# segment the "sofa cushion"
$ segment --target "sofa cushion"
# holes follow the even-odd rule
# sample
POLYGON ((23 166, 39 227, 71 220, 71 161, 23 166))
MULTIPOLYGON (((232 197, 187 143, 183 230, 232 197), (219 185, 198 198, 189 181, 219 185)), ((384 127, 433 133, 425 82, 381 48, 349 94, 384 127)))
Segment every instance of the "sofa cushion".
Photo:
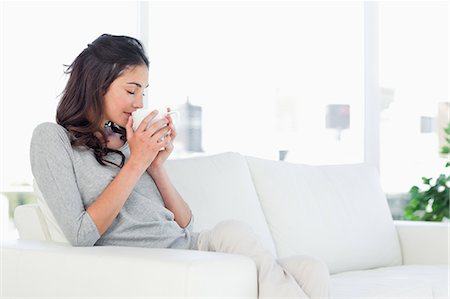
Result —
POLYGON ((433 266, 427 265, 416 265, 412 266, 402 266, 382 268, 372 270, 358 271, 354 271, 332 275, 331 280, 331 298, 338 298, 357 299, 366 298, 415 298, 419 299, 434 298, 450 298, 449 279, 449 269, 448 265, 437 265, 433 266))
POLYGON ((313 166, 266 160, 250 157, 246 157, 259 198, 280 257, 302 254, 314 255, 327 263, 331 273, 397 265, 401 265, 401 253, 398 239, 385 196, 381 189, 376 171, 362 164, 346 165, 313 166))
POLYGON ((36 195, 38 204, 44 219, 45 220, 41 222, 41 226, 44 231, 48 229, 48 239, 55 242, 68 243, 69 242, 62 231, 49 207, 46 202, 35 180, 33 180, 33 187, 35 195, 36 195), (47 227, 44 227, 46 223, 47 227))
POLYGON ((46 221, 42 212, 38 204, 26 204, 17 206, 14 211, 14 223, 18 231, 20 239, 39 241, 47 241, 51 239, 46 221))
POLYGON ((259 236, 263 245, 275 255, 275 247, 271 236, 250 175, 245 158, 237 153, 223 153, 223 154, 174 160, 168 160, 165 165, 173 184, 192 209, 194 216, 194 230, 198 231, 211 228, 222 220, 232 219, 243 221, 250 225, 259 236))
MULTIPOLYGON (((194 214, 194 229, 198 231, 211 228, 217 223, 223 220, 232 219, 240 220, 249 224, 260 237, 263 244, 271 253, 276 254, 274 244, 263 215, 245 159, 242 155, 235 153, 226 153, 217 155, 166 161, 166 167, 173 183, 184 198, 189 204, 194 214)), ((40 222, 46 232, 48 239, 56 242, 69 243, 63 233, 42 195, 35 180, 33 186, 41 212, 45 221, 40 222)))

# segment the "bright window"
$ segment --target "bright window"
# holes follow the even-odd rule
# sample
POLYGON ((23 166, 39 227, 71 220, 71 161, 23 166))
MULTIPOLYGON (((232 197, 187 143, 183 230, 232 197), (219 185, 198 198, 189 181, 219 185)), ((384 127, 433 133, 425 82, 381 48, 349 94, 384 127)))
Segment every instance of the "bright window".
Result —
POLYGON ((202 118, 203 148, 206 153, 236 151, 254 156, 277 159, 279 150, 288 150, 286 161, 322 164, 333 163, 362 162, 363 158, 364 62, 363 51, 363 3, 351 2, 206 2, 149 2, 149 52, 151 60, 150 79, 152 87, 149 96, 149 105, 161 106, 168 102, 175 106, 183 104, 189 96, 190 103, 202 107, 202 118))
POLYGON ((384 190, 389 193, 398 193, 407 192, 414 185, 421 184, 421 177, 436 177, 444 171, 445 159, 438 154, 443 144, 439 139, 443 140, 442 128, 448 124, 450 111, 448 93, 449 80, 448 73, 448 40, 449 36, 448 25, 448 2, 379 2, 379 55, 380 85, 382 89, 382 107, 380 134, 381 151, 380 156, 380 170, 384 190))

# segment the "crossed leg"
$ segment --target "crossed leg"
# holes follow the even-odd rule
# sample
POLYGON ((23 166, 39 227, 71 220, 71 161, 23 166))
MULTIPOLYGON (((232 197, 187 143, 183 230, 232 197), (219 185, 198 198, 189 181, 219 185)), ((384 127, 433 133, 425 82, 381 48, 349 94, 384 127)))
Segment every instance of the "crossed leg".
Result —
POLYGON ((278 263, 287 271, 293 275, 297 282, 305 292, 312 299, 324 299, 329 298, 330 277, 328 268, 324 262, 311 256, 300 255, 298 256, 293 256, 277 259, 278 263))
MULTIPOLYGON (((212 229, 200 232, 198 243, 198 250, 240 254, 247 256, 254 260, 258 271, 258 288, 259 298, 309 298, 305 293, 301 286, 303 284, 315 294, 321 295, 326 293, 322 289, 329 284, 321 282, 321 291, 315 291, 315 285, 310 278, 305 283, 301 280, 307 277, 309 267, 314 265, 310 263, 306 256, 300 260, 292 260, 294 264, 301 267, 301 271, 295 271, 292 273, 286 268, 282 267, 268 250, 264 249, 260 242, 258 237, 246 223, 238 221, 231 220, 221 222, 212 229), (302 284, 297 283, 299 278, 302 284)), ((321 270, 313 277, 322 278, 318 273, 325 273, 321 270)), ((291 261, 282 259, 286 263, 291 261)))

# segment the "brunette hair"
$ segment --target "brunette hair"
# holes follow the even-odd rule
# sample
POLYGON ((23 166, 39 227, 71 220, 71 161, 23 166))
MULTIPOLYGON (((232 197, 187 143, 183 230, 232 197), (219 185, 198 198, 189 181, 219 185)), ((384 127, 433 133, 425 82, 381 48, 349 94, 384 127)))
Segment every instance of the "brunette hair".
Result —
POLYGON ((56 122, 68 130, 72 147, 87 147, 93 150, 96 159, 101 165, 112 164, 122 168, 125 158, 123 153, 118 150, 106 148, 107 137, 102 128, 109 125, 113 131, 122 134, 121 139, 126 140, 126 129, 114 123, 102 124, 104 113, 104 96, 112 82, 127 69, 134 66, 143 65, 150 66, 141 42, 134 38, 126 36, 118 36, 107 34, 103 34, 86 47, 67 68, 65 73, 70 75, 57 108, 56 122), (119 165, 104 158, 110 151, 121 155, 122 160, 119 165), (102 135, 102 140, 96 137, 95 133, 102 135))

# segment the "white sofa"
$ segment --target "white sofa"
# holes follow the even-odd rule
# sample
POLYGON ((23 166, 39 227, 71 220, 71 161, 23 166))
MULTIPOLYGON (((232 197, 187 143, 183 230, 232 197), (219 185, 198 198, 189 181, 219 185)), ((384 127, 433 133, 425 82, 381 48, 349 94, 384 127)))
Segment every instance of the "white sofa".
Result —
MULTIPOLYGON (((384 194, 381 189, 376 171, 363 164, 323 166, 311 166, 246 157, 236 153, 226 153, 217 155, 167 161, 167 167, 174 184, 195 213, 195 226, 197 230, 206 229, 225 219, 236 219, 248 222, 259 235, 264 245, 279 257, 303 254, 312 255, 325 261, 331 273, 331 297, 336 299, 361 298, 449 298, 449 223, 393 222, 384 194)), ((256 270, 253 261, 247 257, 231 254, 182 250, 117 247, 73 247, 68 244, 42 198, 40 204, 20 206, 15 210, 15 218, 21 240, 2 243, 2 297, 34 297, 53 298, 72 297, 133 298, 175 298, 257 298, 256 270)))

